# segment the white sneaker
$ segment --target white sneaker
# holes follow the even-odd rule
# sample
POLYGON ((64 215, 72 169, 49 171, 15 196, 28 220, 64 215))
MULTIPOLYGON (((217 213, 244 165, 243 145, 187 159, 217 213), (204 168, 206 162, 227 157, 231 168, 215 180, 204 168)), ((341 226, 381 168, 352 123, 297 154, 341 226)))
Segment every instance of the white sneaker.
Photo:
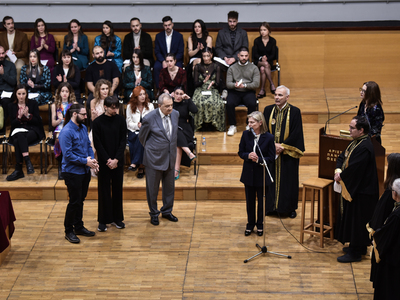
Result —
POLYGON ((249 130, 250 128, 248 124, 246 127, 246 130, 249 130))
POLYGON ((237 131, 237 129, 235 125, 231 125, 228 130, 227 135, 229 136, 233 136, 237 131))

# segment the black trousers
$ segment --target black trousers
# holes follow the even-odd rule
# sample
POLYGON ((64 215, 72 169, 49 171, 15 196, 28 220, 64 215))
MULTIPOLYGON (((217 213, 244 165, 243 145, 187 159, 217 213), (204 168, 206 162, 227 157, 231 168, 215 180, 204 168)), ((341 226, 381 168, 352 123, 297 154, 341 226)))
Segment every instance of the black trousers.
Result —
POLYGON ((257 229, 263 230, 263 187, 256 187, 245 185, 246 205, 248 222, 246 226, 246 230, 253 230, 254 226, 257 225, 257 229), (257 202, 258 206, 257 211, 257 221, 256 218, 256 195, 257 197, 257 202))
POLYGON ((248 114, 256 110, 257 105, 256 104, 257 99, 255 93, 255 91, 251 90, 243 92, 240 92, 232 89, 228 91, 226 110, 227 108, 227 114, 229 125, 236 125, 235 107, 240 105, 241 104, 245 105, 246 106, 248 110, 248 114))
POLYGON ((71 232, 75 229, 76 230, 82 229, 84 225, 83 220, 83 203, 87 195, 89 185, 91 178, 91 173, 89 172, 83 175, 64 172, 62 174, 66 184, 69 195, 69 202, 67 206, 64 223, 65 229, 65 233, 71 232))
POLYGON ((21 132, 16 134, 12 136, 12 142, 14 145, 15 149, 16 163, 18 164, 22 164, 23 160, 22 153, 27 152, 28 152, 28 145, 38 139, 38 135, 35 131, 31 130, 27 131, 29 132, 21 132))
POLYGON ((115 169, 111 169, 105 165, 101 164, 100 169, 98 175, 98 222, 104 224, 109 224, 115 222, 123 221, 124 218, 123 213, 123 206, 122 202, 123 192, 123 165, 119 166, 115 169))

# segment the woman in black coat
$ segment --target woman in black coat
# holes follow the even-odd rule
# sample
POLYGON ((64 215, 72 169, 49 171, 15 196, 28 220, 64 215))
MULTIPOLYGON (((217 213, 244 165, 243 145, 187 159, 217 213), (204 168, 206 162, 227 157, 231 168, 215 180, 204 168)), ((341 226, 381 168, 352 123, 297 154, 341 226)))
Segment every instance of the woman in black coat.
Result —
POLYGON ((15 147, 16 165, 15 171, 6 178, 7 181, 12 181, 24 177, 24 174, 22 170, 22 163, 25 159, 28 174, 34 174, 34 169, 30 159, 28 145, 36 140, 41 139, 45 137, 42 121, 40 115, 37 101, 28 99, 28 91, 27 86, 23 84, 18 84, 14 91, 14 102, 9 104, 9 113, 11 125, 11 133, 9 138, 15 147))
MULTIPOLYGON (((239 146, 239 156, 244 160, 243 164, 243 168, 240 180, 245 185, 246 203, 248 221, 245 232, 245 236, 249 236, 251 233, 255 225, 257 226, 257 234, 262 237, 263 234, 263 214, 265 213, 263 207, 263 167, 264 169, 262 158, 259 150, 254 141, 257 140, 260 148, 267 164, 268 165, 275 160, 275 145, 273 135, 267 132, 267 126, 263 114, 257 110, 248 115, 248 124, 250 129, 243 132, 239 146), (256 204, 255 205, 256 195, 258 200, 257 221, 255 212, 256 204), (256 136, 252 133, 251 129, 253 129, 256 136)), ((267 171, 265 172, 265 186, 270 185, 271 181, 267 171)))

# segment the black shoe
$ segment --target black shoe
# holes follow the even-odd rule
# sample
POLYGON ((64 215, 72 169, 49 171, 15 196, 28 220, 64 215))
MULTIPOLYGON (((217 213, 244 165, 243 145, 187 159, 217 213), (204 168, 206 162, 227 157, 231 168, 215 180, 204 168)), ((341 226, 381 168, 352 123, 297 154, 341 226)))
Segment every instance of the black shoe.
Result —
POLYGON ((24 157, 27 170, 27 174, 33 174, 35 172, 29 156, 26 156, 24 157))
POLYGON ((116 226, 116 228, 121 229, 125 228, 125 224, 121 221, 117 221, 119 222, 113 222, 110 224, 116 226))
POLYGON ((172 213, 165 213, 167 214, 162 214, 162 217, 167 219, 173 222, 178 222, 178 218, 173 215, 172 213))
POLYGON ((139 168, 136 166, 134 167, 130 166, 129 165, 128 170, 133 171, 135 171, 139 168))
POLYGON ((107 227, 106 224, 99 223, 98 227, 98 231, 100 232, 104 232, 107 231, 107 227))
POLYGON ((76 230, 75 229, 75 234, 78 235, 82 235, 88 237, 90 237, 95 236, 95 232, 91 231, 90 231, 84 227, 80 228, 82 229, 76 230))
POLYGON ((159 225, 159 220, 158 216, 151 216, 151 224, 156 226, 159 225))
POLYGON ((137 173, 137 178, 141 179, 142 178, 144 177, 145 173, 143 168, 140 168, 138 174, 137 173))
POLYGON ((252 232, 253 231, 249 230, 246 229, 244 233, 245 236, 250 236, 252 232))
POLYGON ((63 180, 64 179, 62 173, 61 161, 60 163, 59 161, 58 166, 58 178, 59 180, 63 180))
POLYGON ((257 230, 257 234, 258 236, 262 236, 263 234, 263 230, 257 230))
POLYGON ((17 169, 15 170, 8 176, 6 178, 7 181, 14 181, 24 177, 24 174, 22 170, 17 170, 17 169))
POLYGON ((291 211, 293 212, 289 213, 289 217, 293 219, 294 217, 295 219, 297 215, 296 211, 291 211))
MULTIPOLYGON (((342 250, 343 252, 348 253, 351 251, 350 247, 343 247, 342 250)), ((366 255, 367 253, 367 248, 366 248, 362 251, 361 255, 366 255)))
POLYGON ((361 261, 361 255, 355 255, 348 253, 346 253, 346 254, 337 258, 337 261, 341 263, 346 263, 357 262, 361 261))
POLYGON ((73 233, 75 232, 70 232, 65 234, 65 239, 66 239, 71 243, 79 243, 80 241, 80 239, 73 233))

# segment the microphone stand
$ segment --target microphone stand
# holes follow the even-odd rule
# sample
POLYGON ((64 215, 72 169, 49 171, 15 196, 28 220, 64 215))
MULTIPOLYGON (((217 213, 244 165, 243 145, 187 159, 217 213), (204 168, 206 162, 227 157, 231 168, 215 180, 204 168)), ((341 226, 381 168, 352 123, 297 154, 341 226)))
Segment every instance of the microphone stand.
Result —
POLYGON ((345 113, 353 109, 358 107, 359 106, 355 106, 351 108, 331 118, 326 121, 324 129, 324 135, 326 135, 326 131, 328 122, 345 113))
MULTIPOLYGON (((263 229, 265 232, 266 226, 266 216, 265 212, 266 206, 266 193, 265 174, 265 170, 267 170, 270 178, 271 182, 274 182, 261 150, 258 143, 257 139, 255 138, 254 141, 256 144, 258 150, 259 150, 263 163, 263 195, 263 229)), ((268 253, 280 256, 286 257, 291 260, 291 256, 274 252, 273 252, 267 250, 266 241, 266 237, 265 239, 266 234, 264 232, 263 237, 263 244, 262 248, 259 244, 256 244, 256 246, 260 251, 251 257, 245 260, 244 259, 244 264, 248 262, 259 255, 268 253)), ((253 129, 251 127, 251 131, 255 137, 255 133, 253 129)))

